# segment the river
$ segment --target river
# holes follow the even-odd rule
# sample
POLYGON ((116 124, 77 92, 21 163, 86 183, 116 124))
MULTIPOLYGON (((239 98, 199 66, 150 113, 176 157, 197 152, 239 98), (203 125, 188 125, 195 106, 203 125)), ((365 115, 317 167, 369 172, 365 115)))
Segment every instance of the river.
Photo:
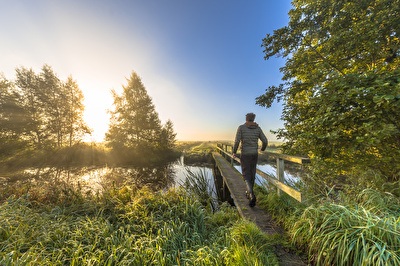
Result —
MULTIPOLYGON (((85 193, 101 193, 104 188, 112 186, 120 186, 124 184, 140 187, 145 185, 155 189, 166 189, 172 187, 178 187, 184 183, 189 173, 192 173, 206 176, 212 194, 216 193, 211 165, 188 165, 184 163, 183 156, 180 159, 175 162, 155 168, 145 167, 136 167, 132 168, 126 167, 89 167, 70 169, 61 169, 48 167, 42 168, 27 169, 0 177, 0 181, 3 186, 21 187, 38 186, 49 184, 78 187, 85 193)), ((271 175, 276 176, 276 168, 268 164, 262 164, 257 167, 264 172, 271 175)), ((299 181, 299 177, 292 173, 285 172, 285 180, 287 184, 292 185, 299 181)), ((256 183, 260 185, 264 184, 265 180, 257 174, 256 183)), ((235 168, 240 172, 240 166, 236 164, 235 168)))

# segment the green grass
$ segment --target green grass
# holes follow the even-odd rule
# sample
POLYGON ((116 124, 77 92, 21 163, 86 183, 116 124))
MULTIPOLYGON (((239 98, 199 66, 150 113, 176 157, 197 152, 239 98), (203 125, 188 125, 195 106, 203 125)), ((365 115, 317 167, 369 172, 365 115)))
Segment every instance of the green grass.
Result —
POLYGON ((190 168, 186 168, 186 173, 184 182, 181 185, 185 190, 189 197, 195 197, 203 206, 207 207, 210 206, 212 211, 217 210, 218 206, 216 199, 213 198, 213 194, 217 193, 211 189, 213 186, 209 182, 213 182, 213 178, 208 175, 206 169, 202 168, 197 172, 190 170, 190 168))
POLYGON ((341 203, 328 201, 308 206, 301 205, 286 195, 278 197, 275 192, 269 193, 264 189, 257 187, 259 205, 270 211, 273 215, 286 229, 293 246, 306 252, 310 261, 316 265, 400 265, 400 199, 392 194, 378 192, 370 189, 362 191, 359 195, 349 196, 343 196, 341 203))
POLYGON ((269 236, 263 233, 258 229, 254 223, 250 223, 245 221, 241 221, 234 226, 231 232, 231 236, 233 243, 234 247, 231 252, 231 256, 226 257, 226 265, 278 265, 279 263, 277 259, 271 250, 274 250, 274 244, 277 242, 274 236, 269 236))
POLYGON ((85 194, 80 196, 79 191, 69 192, 64 188, 42 202, 42 193, 16 195, 2 200, 0 207, 0 265, 277 265, 277 261, 267 237, 252 223, 240 220, 236 210, 224 204, 220 206, 219 211, 213 212, 206 208, 195 198, 180 189, 171 189, 164 191, 154 191, 146 187, 139 189, 128 186, 116 187, 110 186, 100 195, 85 194), (67 198, 63 193, 69 193, 67 198))
POLYGON ((298 221, 294 225, 292 232, 294 241, 300 243, 308 243, 310 256, 316 259, 318 265, 335 265, 339 263, 342 265, 400 265, 400 256, 399 252, 400 242, 400 237, 399 226, 400 219, 393 216, 380 217, 362 207, 354 207, 338 205, 338 204, 330 203, 315 207, 313 206, 308 207, 298 221))
POLYGON ((217 146, 218 142, 214 141, 177 141, 176 145, 176 149, 184 152, 190 154, 200 154, 209 153, 214 150, 217 146))

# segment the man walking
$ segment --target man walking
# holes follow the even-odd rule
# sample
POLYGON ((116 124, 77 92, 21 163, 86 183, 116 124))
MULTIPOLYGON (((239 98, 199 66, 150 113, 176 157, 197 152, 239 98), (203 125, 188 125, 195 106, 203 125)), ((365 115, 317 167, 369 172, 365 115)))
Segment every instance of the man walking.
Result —
POLYGON ((247 113, 246 116, 246 122, 238 127, 235 139, 233 150, 233 156, 236 157, 236 153, 240 143, 241 145, 241 155, 240 157, 242 173, 244 179, 247 187, 246 195, 250 201, 249 204, 250 207, 254 207, 256 203, 256 198, 253 189, 255 181, 257 161, 258 159, 258 140, 260 139, 262 142, 261 152, 265 150, 268 144, 268 141, 261 128, 254 122, 256 115, 253 113, 247 113))

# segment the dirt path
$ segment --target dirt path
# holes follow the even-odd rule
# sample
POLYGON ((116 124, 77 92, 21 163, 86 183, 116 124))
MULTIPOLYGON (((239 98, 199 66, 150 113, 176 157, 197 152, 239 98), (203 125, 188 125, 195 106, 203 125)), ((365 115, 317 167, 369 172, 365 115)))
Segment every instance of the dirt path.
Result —
MULTIPOLYGON (((239 213, 244 219, 247 219, 253 222, 264 232, 268 234, 279 234, 283 235, 284 231, 281 227, 277 225, 270 215, 264 210, 257 206, 253 207, 254 208, 249 207, 249 202, 245 194, 245 185, 240 173, 235 169, 218 153, 213 153, 213 157, 219 169, 220 173, 226 184, 230 192, 230 194, 239 213)), ((276 255, 279 257, 280 265, 289 266, 295 266, 299 265, 306 266, 307 264, 301 260, 301 258, 293 252, 277 245, 276 255)))

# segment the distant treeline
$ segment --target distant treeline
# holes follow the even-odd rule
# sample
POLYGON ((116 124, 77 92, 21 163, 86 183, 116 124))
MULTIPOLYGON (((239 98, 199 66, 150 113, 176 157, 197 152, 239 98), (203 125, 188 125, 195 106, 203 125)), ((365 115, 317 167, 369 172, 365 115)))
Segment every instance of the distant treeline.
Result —
MULTIPOLYGON (((0 75, 0 161, 25 160, 27 156, 33 160, 46 157, 39 154, 54 154, 54 152, 80 144, 81 148, 85 134, 90 134, 91 130, 84 121, 83 116, 85 106, 83 105, 84 96, 76 81, 70 76, 64 81, 59 78, 50 66, 44 65, 39 73, 24 67, 16 68, 16 76, 14 80, 9 80, 0 75)), ((123 86, 123 92, 120 96, 113 90, 114 108, 111 112, 110 126, 106 136, 107 147, 114 157, 126 162, 138 157, 156 158, 158 154, 172 151, 175 144, 175 134, 171 120, 162 125, 151 99, 137 74, 133 71, 127 86, 123 86)))

